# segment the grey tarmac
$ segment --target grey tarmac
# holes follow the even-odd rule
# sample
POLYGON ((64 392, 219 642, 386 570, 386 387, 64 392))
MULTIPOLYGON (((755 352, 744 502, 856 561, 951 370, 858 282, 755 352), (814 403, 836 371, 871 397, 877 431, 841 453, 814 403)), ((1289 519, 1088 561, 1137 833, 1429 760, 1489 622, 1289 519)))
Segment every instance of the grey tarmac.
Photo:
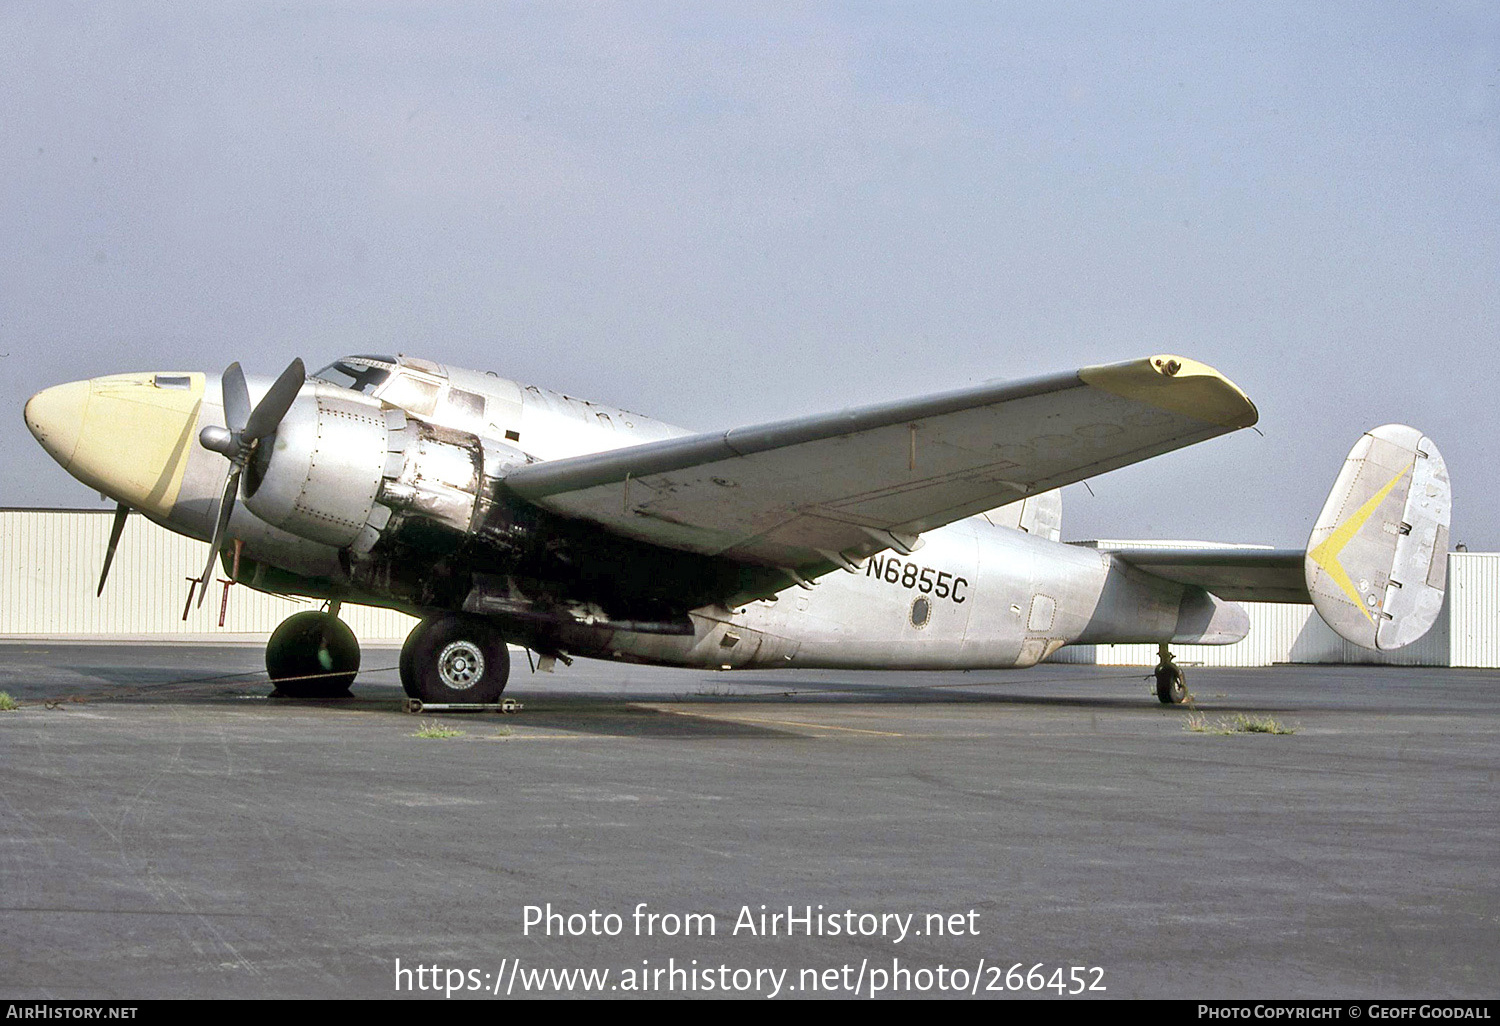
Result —
POLYGON ((1102 967, 1106 997, 1253 998, 1493 997, 1500 965, 1500 672, 1382 667, 1188 668, 1195 708, 1159 706, 1144 669, 1052 665, 996 673, 751 672, 718 674, 588 662, 533 676, 516 653, 509 695, 525 703, 518 715, 404 715, 392 649, 367 648, 355 699, 295 702, 268 699, 258 647, 29 642, 0 645, 0 684, 22 707, 0 715, 0 992, 6 998, 395 997, 395 964, 476 970, 486 982, 518 958, 525 967, 727 966, 790 972, 900 963, 909 967, 1102 967), (913 932, 935 914, 963 929, 941 936, 730 932, 747 907, 753 919, 812 906, 817 922, 910 914, 913 932), (526 905, 621 917, 620 936, 522 928, 526 905), (1217 735, 1186 730, 1189 715, 1215 722, 1243 713, 1272 717, 1296 733, 1217 735), (706 914, 718 925, 715 937, 635 936, 633 912, 643 903, 658 925, 706 914), (431 720, 464 732, 448 739, 413 736, 431 720))

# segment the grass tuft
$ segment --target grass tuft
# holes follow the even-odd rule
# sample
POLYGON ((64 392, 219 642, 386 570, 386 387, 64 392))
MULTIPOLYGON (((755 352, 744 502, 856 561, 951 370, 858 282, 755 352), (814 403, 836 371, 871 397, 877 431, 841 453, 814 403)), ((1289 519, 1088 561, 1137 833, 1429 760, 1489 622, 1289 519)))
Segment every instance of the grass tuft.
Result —
POLYGON ((1285 725, 1269 716, 1256 717, 1240 713, 1232 719, 1221 718, 1215 722, 1210 722, 1203 714, 1191 714, 1187 717, 1184 729, 1191 732, 1204 733, 1224 736, 1240 733, 1257 733, 1281 735, 1288 735, 1296 733, 1297 728, 1285 725))
POLYGON ((424 720, 421 725, 420 729, 410 736, 420 738, 434 738, 439 739, 463 736, 464 731, 450 727, 437 720, 424 720))
POLYGON ((1297 728, 1284 725, 1270 716, 1254 717, 1239 713, 1235 718, 1235 728, 1236 732, 1287 735, 1295 733, 1297 728))
POLYGON ((11 711, 19 709, 19 705, 15 700, 8 692, 0 691, 0 711, 11 711))

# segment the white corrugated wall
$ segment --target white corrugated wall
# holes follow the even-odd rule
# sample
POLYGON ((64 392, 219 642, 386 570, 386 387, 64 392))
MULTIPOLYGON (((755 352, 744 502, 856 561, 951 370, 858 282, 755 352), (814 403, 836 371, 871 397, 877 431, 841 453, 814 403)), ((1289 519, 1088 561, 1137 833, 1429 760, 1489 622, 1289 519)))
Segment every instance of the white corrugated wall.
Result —
MULTIPOLYGON (((159 637, 263 640, 283 618, 318 603, 265 595, 243 586, 232 587, 225 628, 217 625, 222 587, 214 584, 206 601, 181 619, 189 578, 202 572, 207 544, 178 536, 136 515, 129 519, 103 597, 93 595, 108 540, 112 511, 0 510, 0 636, 159 637)), ((1339 639, 1306 604, 1245 603, 1252 627, 1247 639, 1232 646, 1172 646, 1181 662, 1215 666, 1259 666, 1285 662, 1500 667, 1500 553, 1449 553, 1449 594, 1433 631, 1415 644, 1393 653, 1370 652, 1339 639)), ((346 604, 342 615, 363 642, 398 642, 417 621, 393 611, 346 604)), ((1156 651, 1153 645, 1105 645, 1065 647, 1052 661, 1125 665, 1155 665, 1156 651)))
POLYGON ((1449 621, 1450 649, 1450 665, 1469 667, 1500 667, 1500 593, 1500 553, 1450 553, 1448 601, 1452 609, 1449 621))
MULTIPOLYGON (((186 620, 181 617, 188 592, 187 578, 201 574, 209 546, 170 532, 135 514, 128 519, 103 596, 94 597, 112 520, 112 511, 0 510, 0 636, 133 637, 137 636, 226 637, 232 640, 263 640, 287 615, 319 606, 315 601, 274 597, 243 586, 231 587, 225 627, 217 626, 223 586, 214 583, 202 606, 193 605, 186 620)), ((400 641, 417 621, 393 611, 346 604, 342 616, 362 641, 400 641)))

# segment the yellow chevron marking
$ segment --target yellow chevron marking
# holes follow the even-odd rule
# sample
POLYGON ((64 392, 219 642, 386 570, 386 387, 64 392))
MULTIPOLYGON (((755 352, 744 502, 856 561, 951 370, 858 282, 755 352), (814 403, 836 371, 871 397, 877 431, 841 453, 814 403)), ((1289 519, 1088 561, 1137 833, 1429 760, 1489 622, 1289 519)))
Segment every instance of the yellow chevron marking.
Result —
POLYGON ((1355 606, 1373 623, 1374 619, 1338 558, 1341 551, 1356 534, 1404 476, 1412 470, 1412 464, 1393 477, 1386 485, 1352 515, 1336 528, 1330 536, 1309 553, 1310 557, 1329 574, 1355 606))

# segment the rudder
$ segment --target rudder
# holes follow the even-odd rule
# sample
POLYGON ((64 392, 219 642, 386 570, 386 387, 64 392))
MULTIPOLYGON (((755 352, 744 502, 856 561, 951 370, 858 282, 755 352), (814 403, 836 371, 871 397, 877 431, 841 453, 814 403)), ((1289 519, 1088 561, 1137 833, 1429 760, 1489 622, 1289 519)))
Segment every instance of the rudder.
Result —
POLYGON ((1370 649, 1394 650, 1417 640, 1429 630, 1440 612, 1445 586, 1452 493, 1445 462, 1433 442, 1416 429, 1402 425, 1387 425, 1366 431, 1350 452, 1310 536, 1303 567, 1309 592, 1319 614, 1341 637, 1370 649))

